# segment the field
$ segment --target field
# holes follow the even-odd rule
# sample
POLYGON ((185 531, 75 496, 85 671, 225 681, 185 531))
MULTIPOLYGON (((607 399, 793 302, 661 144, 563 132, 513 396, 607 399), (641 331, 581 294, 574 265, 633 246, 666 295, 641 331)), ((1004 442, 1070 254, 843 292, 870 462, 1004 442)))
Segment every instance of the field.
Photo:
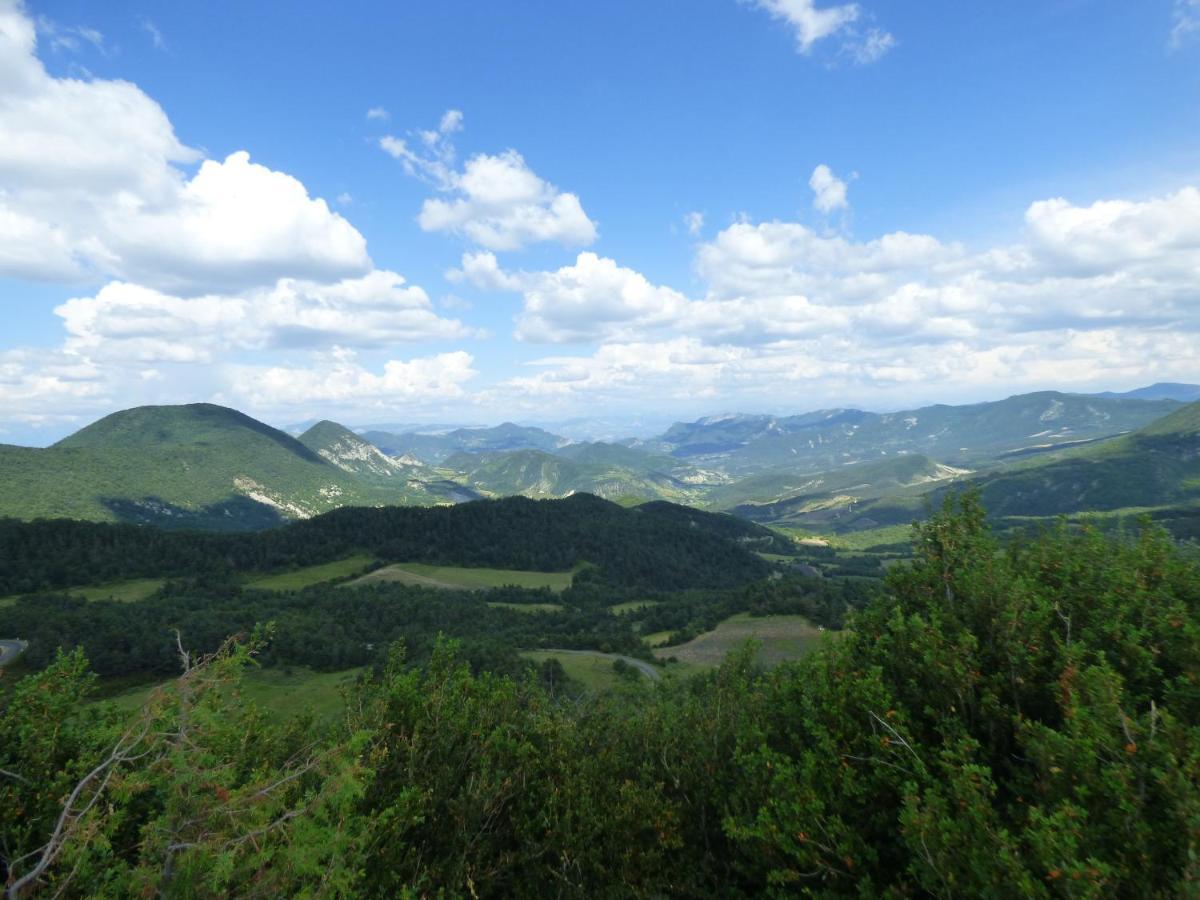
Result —
MULTIPOLYGON (((145 599, 155 593, 165 583, 163 579, 134 579, 109 583, 102 585, 85 586, 63 589, 56 593, 65 593, 88 600, 111 599, 120 602, 136 602, 145 599)), ((10 606, 19 598, 15 597, 0 598, 0 606, 10 606)))
MULTIPOLYGON (((342 687, 352 685, 362 670, 358 668, 340 672, 320 673, 298 667, 274 667, 265 669, 250 669, 246 671, 242 684, 243 695, 267 712, 272 719, 281 721, 306 710, 311 710, 317 720, 324 721, 335 717, 343 709, 342 687)), ((134 710, 144 703, 156 686, 144 686, 110 697, 111 702, 123 709, 134 710)))
MULTIPOLYGON (((727 619, 710 632, 700 635, 686 644, 655 648, 654 653, 660 659, 674 657, 684 664, 706 668, 715 667, 721 663, 729 652, 740 647, 750 638, 760 642, 759 660, 767 666, 797 658, 815 648, 822 637, 822 631, 801 616, 788 615, 756 617, 743 613, 727 619)), ((647 640, 658 635, 647 635, 647 640)))
MULTIPOLYGON (((539 664, 547 659, 554 658, 560 662, 568 676, 590 690, 601 691, 611 689, 620 683, 620 679, 613 667, 616 656, 593 651, 542 650, 522 652, 522 657, 539 664)), ((643 673, 642 680, 648 677, 643 673)))
POLYGON ((665 643, 669 639, 673 632, 671 631, 661 631, 647 634, 642 636, 642 641, 652 648, 657 647, 665 643))
POLYGON ((279 591, 299 590, 312 585, 359 574, 373 562, 373 556, 361 555, 329 563, 301 568, 293 571, 266 575, 251 575, 245 582, 246 587, 260 590, 279 591))
POLYGON ((355 586, 369 584, 380 581, 395 582, 419 586, 458 590, 478 590, 511 585, 526 588, 548 588, 553 591, 560 592, 570 586, 575 570, 564 572, 547 572, 441 566, 413 563, 403 563, 380 568, 348 583, 355 586))

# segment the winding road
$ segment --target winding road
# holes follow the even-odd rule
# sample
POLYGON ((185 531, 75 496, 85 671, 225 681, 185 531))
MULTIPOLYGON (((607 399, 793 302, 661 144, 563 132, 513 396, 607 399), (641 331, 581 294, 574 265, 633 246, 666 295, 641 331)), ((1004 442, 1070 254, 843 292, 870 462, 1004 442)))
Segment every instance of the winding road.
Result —
POLYGON ((0 666, 10 663, 23 653, 28 646, 27 642, 19 640, 0 640, 0 666))
POLYGON ((552 653, 556 655, 567 655, 609 659, 614 661, 620 659, 629 665, 635 667, 653 681, 659 681, 662 676, 661 672, 651 664, 633 657, 596 651, 546 648, 538 651, 545 653, 552 653))

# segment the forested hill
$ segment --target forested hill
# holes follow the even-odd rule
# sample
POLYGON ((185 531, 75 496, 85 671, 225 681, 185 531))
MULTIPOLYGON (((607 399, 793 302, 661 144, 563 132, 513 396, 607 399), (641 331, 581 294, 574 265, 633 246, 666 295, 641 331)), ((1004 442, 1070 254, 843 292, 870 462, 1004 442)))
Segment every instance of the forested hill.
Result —
POLYGON ((728 517, 660 503, 628 509, 590 495, 577 495, 563 500, 536 501, 518 497, 468 503, 452 507, 344 508, 272 531, 240 535, 169 532, 146 527, 53 520, 25 523, 0 519, 0 596, 127 578, 165 576, 214 571, 271 571, 332 560, 363 551, 383 560, 562 572, 584 562, 592 565, 584 577, 616 585, 675 588, 732 586, 764 576, 768 568, 753 551, 777 549, 778 537, 766 529, 728 517))

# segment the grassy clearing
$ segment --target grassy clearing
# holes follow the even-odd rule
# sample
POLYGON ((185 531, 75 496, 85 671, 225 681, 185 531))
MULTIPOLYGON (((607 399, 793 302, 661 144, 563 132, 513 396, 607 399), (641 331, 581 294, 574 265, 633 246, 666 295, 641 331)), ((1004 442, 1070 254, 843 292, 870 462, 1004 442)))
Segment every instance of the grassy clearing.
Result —
POLYGON ((630 601, 614 605, 609 607, 610 612, 617 615, 635 611, 639 611, 660 605, 661 601, 630 601))
POLYGON ((528 604, 501 602, 488 602, 488 606, 494 608, 504 608, 526 613, 553 612, 560 612, 563 608, 562 604, 548 603, 532 603, 528 604))
MULTIPOLYGON (((341 689, 352 684, 363 670, 359 668, 333 673, 320 673, 298 667, 274 667, 265 669, 248 669, 242 681, 242 695, 261 707, 274 721, 281 721, 310 709, 318 721, 327 721, 340 714, 344 706, 341 689)), ((108 700, 119 708, 131 711, 141 707, 157 685, 139 687, 113 696, 108 700)))
MULTIPOLYGON (((64 593, 90 601, 101 600, 114 600, 120 602, 136 602, 146 599, 162 587, 165 579, 146 578, 148 579, 133 579, 100 585, 82 586, 63 589, 53 593, 64 593)), ((19 598, 15 596, 0 598, 0 607, 13 605, 19 598)))
POLYGON ((440 566, 412 563, 402 563, 378 569, 350 582, 351 586, 365 585, 381 581, 457 590, 478 590, 513 585, 524 588, 548 588, 553 591, 560 592, 569 587, 577 569, 565 572, 546 572, 440 566))
POLYGON ((309 586, 359 574, 373 562, 373 557, 366 555, 360 555, 329 563, 306 567, 288 572, 264 575, 250 575, 245 582, 246 587, 260 590, 275 591, 284 591, 299 590, 309 586))
POLYGON ((600 692, 611 689, 618 684, 618 677, 613 667, 613 661, 600 655, 574 654, 557 654, 552 651, 528 651, 520 654, 525 658, 539 664, 549 658, 558 659, 569 678, 580 683, 589 690, 600 692))
POLYGON ((642 641, 651 647, 658 647, 666 643, 674 632, 670 631, 660 631, 658 632, 650 633, 642 636, 642 641))
POLYGON ((778 563, 790 563, 795 561, 795 556, 772 553, 757 552, 759 557, 769 562, 778 563))
POLYGON ((790 615, 753 617, 746 612, 725 620, 712 631, 701 635, 684 645, 655 648, 655 655, 662 660, 673 656, 685 664, 709 669, 720 664, 729 652, 742 646, 747 639, 754 639, 760 643, 759 660, 768 666, 800 657, 817 646, 823 633, 804 617, 790 615))

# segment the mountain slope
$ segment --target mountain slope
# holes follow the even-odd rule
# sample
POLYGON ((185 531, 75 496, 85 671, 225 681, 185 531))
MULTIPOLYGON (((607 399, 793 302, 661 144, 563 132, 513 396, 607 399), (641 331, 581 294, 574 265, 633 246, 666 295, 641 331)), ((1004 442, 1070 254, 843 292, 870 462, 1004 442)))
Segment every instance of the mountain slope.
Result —
POLYGON ((787 468, 801 472, 827 471, 844 464, 904 453, 924 454, 955 466, 971 465, 1013 451, 1114 435, 1141 427, 1180 407, 1176 401, 1093 397, 1053 392, 1042 392, 1011 397, 1006 400, 962 406, 939 405, 889 414, 868 413, 858 410, 829 410, 790 417, 725 417, 672 427, 656 444, 680 458, 746 474, 770 468, 787 468))
POLYGON ((443 466, 456 472, 471 487, 491 496, 519 495, 536 498, 559 498, 587 492, 608 499, 644 500, 649 499, 695 499, 698 494, 694 488, 673 476, 646 468, 639 471, 612 464, 583 462, 536 450, 521 450, 505 453, 458 453, 444 461, 443 466))
POLYGON ((550 451, 570 443, 565 439, 539 428, 522 426, 507 422, 491 428, 460 428, 444 433, 409 433, 397 434, 376 430, 367 431, 361 436, 392 457, 410 456, 427 464, 439 464, 457 452, 498 452, 527 449, 550 451))
POLYGON ((0 447, 0 515, 18 518, 59 517, 223 530, 262 528, 347 505, 439 501, 440 494, 403 478, 388 483, 337 467, 297 439, 233 410, 206 403, 171 407, 143 407, 112 414, 48 449, 0 447))
POLYGON ((1200 501, 1200 402, 1191 404, 1129 435, 1069 451, 981 479, 984 503, 994 515, 1040 516, 1128 508, 1190 504, 1200 501))

